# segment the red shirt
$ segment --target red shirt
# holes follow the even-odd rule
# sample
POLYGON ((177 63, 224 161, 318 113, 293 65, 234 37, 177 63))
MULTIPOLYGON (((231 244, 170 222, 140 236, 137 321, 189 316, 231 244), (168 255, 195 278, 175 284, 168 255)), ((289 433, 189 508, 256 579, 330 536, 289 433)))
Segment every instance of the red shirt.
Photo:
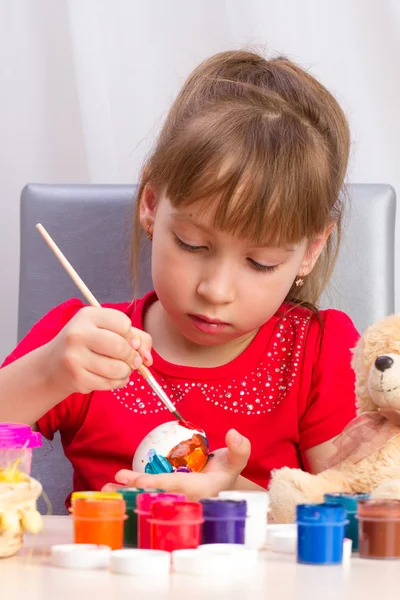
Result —
MULTIPOLYGON (((251 456, 243 475, 264 487, 268 485, 271 470, 285 466, 301 468, 300 452, 324 442, 339 434, 355 415, 354 375, 350 365, 352 349, 359 337, 350 319, 344 313, 334 310, 321 311, 322 328, 316 315, 306 309, 283 305, 276 315, 263 325, 248 348, 230 363, 216 368, 196 368, 169 363, 154 351, 152 372, 185 418, 206 430, 211 450, 225 446, 225 434, 232 427, 251 440, 251 456)), ((131 469, 134 453, 141 440, 154 428, 172 417, 137 372, 133 372, 127 387, 116 391, 97 391, 87 395, 73 393, 38 420, 39 431, 50 441, 56 431, 60 431, 65 453, 74 468, 74 490, 99 490, 106 482, 113 482, 115 473, 122 468, 131 469)), ((83 305, 80 300, 72 299, 54 309, 39 321, 6 360, 5 365, 51 340, 83 305)), ((134 327, 143 328, 143 315, 146 307, 157 298, 153 293, 136 302, 111 305, 129 316, 134 327)))

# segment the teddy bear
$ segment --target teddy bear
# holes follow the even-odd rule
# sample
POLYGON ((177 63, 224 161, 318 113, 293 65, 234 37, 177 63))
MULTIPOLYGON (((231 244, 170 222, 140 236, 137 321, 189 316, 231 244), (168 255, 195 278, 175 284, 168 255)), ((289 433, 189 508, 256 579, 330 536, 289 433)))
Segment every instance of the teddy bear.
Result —
POLYGON ((25 531, 35 534, 40 532, 42 528, 42 518, 36 508, 36 501, 42 492, 42 487, 40 483, 34 479, 27 476, 26 480, 15 483, 0 481, 0 558, 11 556, 17 552, 23 545, 23 535, 25 531))
POLYGON ((356 385, 357 416, 336 439, 334 443, 336 449, 333 456, 321 466, 323 470, 316 476, 298 469, 283 468, 273 471, 269 488, 272 520, 278 523, 293 523, 297 504, 323 502, 324 493, 369 493, 376 498, 400 498, 400 424, 384 417, 384 410, 400 410, 400 313, 382 319, 369 327, 361 337, 353 351, 352 364, 355 373, 356 385))

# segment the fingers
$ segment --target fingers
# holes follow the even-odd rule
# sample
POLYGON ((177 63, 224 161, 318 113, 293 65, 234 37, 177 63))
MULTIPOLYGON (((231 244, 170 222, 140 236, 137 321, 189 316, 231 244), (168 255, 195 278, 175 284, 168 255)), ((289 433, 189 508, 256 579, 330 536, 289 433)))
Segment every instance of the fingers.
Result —
POLYGON ((129 365, 125 362, 104 356, 88 351, 83 359, 83 366, 87 371, 105 379, 121 381, 129 378, 132 370, 129 365))
POLYGON ((109 483, 105 485, 104 485, 101 490, 103 492, 116 492, 123 487, 123 486, 115 484, 109 483))
POLYGON ((111 357, 122 360, 126 362, 133 359, 133 358, 136 353, 126 338, 110 330, 101 330, 100 335, 98 329, 93 329, 88 336, 87 341, 88 347, 94 352, 98 354, 111 357))
POLYGON ((139 473, 127 470, 121 470, 115 476, 116 481, 129 487, 134 487, 142 489, 156 489, 171 493, 181 493, 186 495, 190 499, 197 499, 204 494, 207 495, 207 481, 204 477, 197 473, 185 473, 179 472, 173 473, 149 474, 139 473))
POLYGON ((83 307, 79 313, 81 318, 86 320, 88 314, 90 314, 90 318, 98 328, 107 330, 115 333, 123 337, 127 338, 130 332, 131 326, 131 321, 127 315, 120 311, 115 309, 100 307, 102 308, 92 307, 83 307))
POLYGON ((136 480, 143 474, 137 472, 125 469, 122 469, 116 473, 115 478, 116 481, 121 484, 130 487, 136 487, 136 480))
POLYGON ((131 327, 129 337, 130 342, 133 349, 137 351, 140 355, 142 357, 143 361, 146 366, 151 366, 153 363, 151 352, 152 346, 152 339, 150 335, 145 332, 140 330, 136 328, 131 327))
POLYGON ((95 374, 85 370, 84 374, 83 379, 79 386, 80 392, 86 394, 92 392, 93 390, 102 391, 113 390, 125 387, 129 382, 130 378, 128 377, 125 379, 108 379, 95 374))
MULTIPOLYGON (((82 311, 84 320, 88 319, 88 314, 95 327, 89 328, 86 333, 86 342, 88 347, 97 354, 111 357, 125 362, 133 368, 139 368, 143 362, 146 366, 151 366, 153 361, 151 356, 152 340, 151 336, 142 330, 132 327, 130 319, 123 313, 113 309, 86 307, 82 311), (88 313, 88 309, 95 312, 88 313)), ((77 331, 72 330, 70 333, 73 337, 80 334, 78 326, 77 331)))
POLYGON ((249 440, 233 429, 228 431, 225 440, 228 451, 227 459, 229 468, 234 472, 240 473, 246 466, 251 452, 251 446, 249 440))
POLYGON ((175 475, 183 475, 183 473, 171 474, 173 473, 166 473, 158 475, 145 474, 123 469, 116 473, 115 480, 121 484, 130 487, 134 487, 142 489, 162 489, 165 491, 173 491, 172 488, 177 485, 175 475), (163 482, 167 485, 167 489, 157 483, 159 482, 163 482))
POLYGON ((147 474, 141 474, 136 480, 136 484, 138 487, 147 489, 152 488, 161 489, 167 492, 185 493, 185 488, 187 489, 187 485, 185 486, 185 482, 188 485, 187 476, 192 474, 184 473, 164 473, 155 475, 147 474), (187 475, 183 479, 182 475, 187 475))

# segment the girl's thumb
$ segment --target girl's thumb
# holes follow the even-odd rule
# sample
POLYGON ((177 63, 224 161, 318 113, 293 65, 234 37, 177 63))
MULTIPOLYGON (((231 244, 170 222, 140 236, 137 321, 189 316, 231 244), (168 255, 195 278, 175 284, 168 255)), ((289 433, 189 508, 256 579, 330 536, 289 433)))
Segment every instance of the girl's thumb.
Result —
POLYGON ((250 456, 251 448, 249 440, 234 429, 228 431, 226 438, 226 443, 228 451, 228 460, 231 467, 239 473, 244 469, 250 456))

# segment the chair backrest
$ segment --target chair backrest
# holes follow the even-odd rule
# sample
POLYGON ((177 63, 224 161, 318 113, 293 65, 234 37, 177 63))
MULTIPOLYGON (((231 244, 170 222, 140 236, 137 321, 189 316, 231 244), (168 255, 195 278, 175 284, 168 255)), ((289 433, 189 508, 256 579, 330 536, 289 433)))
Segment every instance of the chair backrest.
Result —
POLYGON ((361 334, 369 325, 395 311, 395 239, 396 195, 394 190, 390 185, 376 184, 351 184, 349 188, 349 200, 345 220, 343 238, 336 266, 328 287, 321 300, 321 308, 332 307, 342 310, 350 316, 361 334))
MULTIPOLYGON (((19 339, 25 335, 36 321, 53 307, 70 297, 80 296, 74 285, 35 229, 36 222, 42 223, 100 302, 115 302, 127 300, 132 296, 130 272, 130 251, 133 222, 135 186, 123 185, 48 185, 30 184, 25 187, 21 196, 21 239, 18 332, 19 339)), ((353 319, 359 329, 364 330, 367 325, 394 311, 394 261, 395 193, 389 185, 354 184, 349 187, 350 207, 343 245, 329 290, 324 296, 321 304, 345 310, 353 319)), ((32 472, 42 483, 52 503, 54 514, 65 513, 64 500, 71 489, 72 468, 63 454, 59 436, 55 436, 50 453, 46 440, 42 451, 36 451, 32 472)), ((150 244, 146 241, 142 249, 138 290, 140 295, 151 289, 150 244)))

